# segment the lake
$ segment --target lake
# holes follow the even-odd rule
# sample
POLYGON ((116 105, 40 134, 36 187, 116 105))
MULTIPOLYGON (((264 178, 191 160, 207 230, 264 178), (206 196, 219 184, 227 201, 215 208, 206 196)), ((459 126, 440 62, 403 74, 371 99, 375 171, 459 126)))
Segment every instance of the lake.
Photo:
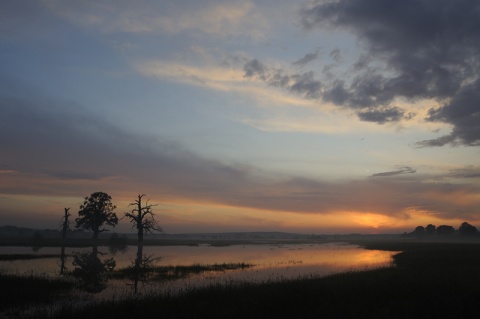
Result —
MULTIPOLYGON (((212 271, 190 276, 177 280, 147 283, 142 283, 138 290, 146 294, 152 291, 166 291, 173 292, 211 284, 243 281, 256 282, 272 280, 292 279, 304 276, 324 276, 340 272, 362 270, 391 266, 393 252, 370 250, 366 250, 357 246, 341 243, 322 244, 260 245, 235 245, 223 247, 217 247, 205 245, 193 246, 144 246, 143 254, 157 258, 155 266, 175 266, 201 264, 244 263, 255 265, 249 268, 224 271, 212 271)), ((40 259, 5 261, 0 261, 0 272, 19 275, 37 275, 49 277, 58 276, 60 271, 60 258, 38 258, 40 259)), ((116 263, 115 270, 131 266, 134 262, 137 250, 137 246, 128 246, 125 252, 110 253, 108 247, 98 247, 99 255, 104 260, 112 257, 116 263)), ((35 252, 30 247, 0 247, 0 254, 60 255, 60 247, 44 247, 35 252)), ((127 293, 131 290, 126 280, 110 280, 107 288, 97 297, 107 297, 127 293)), ((90 252, 92 248, 71 248, 67 247, 65 252, 68 256, 65 263, 68 272, 76 268, 72 264, 74 254, 90 252)))

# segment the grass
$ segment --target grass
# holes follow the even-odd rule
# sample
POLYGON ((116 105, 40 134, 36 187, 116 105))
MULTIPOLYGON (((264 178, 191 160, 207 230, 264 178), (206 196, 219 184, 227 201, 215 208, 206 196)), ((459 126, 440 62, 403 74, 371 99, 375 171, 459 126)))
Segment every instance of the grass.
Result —
POLYGON ((39 305, 50 304, 56 301, 61 295, 65 296, 74 287, 74 283, 60 278, 54 279, 35 276, 31 275, 25 276, 6 275, 0 273, 0 317, 9 315, 14 318, 18 317, 20 312, 27 308, 39 305))
MULTIPOLYGON (((244 263, 224 263, 220 264, 216 264, 208 265, 204 264, 182 265, 153 266, 145 269, 143 273, 148 273, 148 281, 156 281, 173 280, 187 277, 192 274, 200 274, 206 272, 222 272, 230 270, 246 269, 254 266, 255 265, 244 263)), ((113 278, 120 279, 134 275, 135 269, 131 267, 116 270, 112 275, 113 278)))
MULTIPOLYGON (((59 308, 55 318, 82 318, 97 317, 105 319, 112 318, 116 319, 137 317, 160 318, 340 318, 469 318, 478 316, 478 299, 480 295, 480 245, 459 243, 431 243, 394 241, 379 243, 362 243, 366 248, 402 251, 394 257, 395 267, 368 271, 344 273, 322 278, 302 278, 277 282, 253 283, 235 283, 198 288, 182 294, 138 296, 116 300, 102 301, 81 309, 74 309, 68 305, 59 308)), ((35 318, 43 318, 40 311, 35 318)))

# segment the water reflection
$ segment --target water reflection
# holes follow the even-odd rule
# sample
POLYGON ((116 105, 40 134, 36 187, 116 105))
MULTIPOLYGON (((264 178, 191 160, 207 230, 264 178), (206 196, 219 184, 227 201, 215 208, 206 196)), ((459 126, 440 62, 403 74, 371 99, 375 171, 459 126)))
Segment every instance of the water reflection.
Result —
POLYGON ((143 244, 138 244, 136 256, 135 260, 131 266, 127 268, 127 276, 133 283, 129 284, 132 288, 134 293, 137 294, 138 292, 138 286, 139 282, 146 283, 149 277, 148 274, 154 270, 154 263, 161 258, 159 257, 156 258, 152 255, 143 255, 143 244))
POLYGON ((72 275, 79 280, 80 288, 89 293, 98 293, 104 290, 107 286, 108 276, 114 269, 116 265, 114 258, 108 258, 103 260, 99 257, 105 254, 98 251, 98 246, 94 245, 91 252, 79 253, 74 256, 73 264, 76 268, 72 271, 72 275))
POLYGON ((61 247, 60 256, 60 275, 64 275, 67 269, 65 264, 66 260, 65 248, 65 244, 63 243, 61 247))
POLYGON ((119 252, 123 253, 127 252, 128 248, 127 244, 128 242, 127 237, 125 236, 119 236, 119 235, 115 233, 110 236, 108 243, 108 247, 109 251, 112 255, 116 255, 119 252))
POLYGON ((33 244, 31 248, 34 253, 37 253, 43 246, 43 239, 42 235, 38 232, 35 232, 34 236, 33 234, 33 244))
MULTIPOLYGON (((101 294, 95 293, 95 298, 114 295, 154 291, 182 290, 186 287, 194 287, 230 281, 259 281, 294 278, 311 275, 322 276, 342 271, 361 270, 391 265, 391 257, 394 252, 366 250, 350 245, 336 244, 270 245, 237 245, 226 247, 214 247, 205 245, 193 246, 131 246, 123 253, 119 249, 115 256, 109 246, 84 248, 60 247, 42 247, 43 258, 0 261, 0 271, 11 274, 37 274, 54 277, 62 273, 67 276, 75 273, 82 289, 93 292, 102 291, 98 287, 109 285, 101 294), (224 263, 229 264, 245 263, 256 266, 248 268, 224 271, 212 270, 203 270, 197 274, 195 265, 205 266, 224 263), (152 257, 161 255, 162 259, 152 257), (181 275, 188 271, 188 276, 181 275)), ((31 247, 0 247, 0 254, 32 254, 31 247)))
POLYGON ((108 254, 100 252, 97 245, 92 246, 92 250, 87 252, 75 253, 73 257, 73 263, 74 269, 71 273, 66 272, 65 259, 66 261, 65 247, 62 247, 61 252, 60 274, 69 274, 78 280, 80 289, 87 292, 96 294, 101 292, 108 287, 108 283, 110 279, 121 279, 127 286, 131 287, 136 295, 139 291, 139 284, 148 282, 150 274, 155 271, 154 263, 161 258, 153 255, 147 255, 143 253, 143 244, 138 244, 134 261, 128 266, 122 269, 115 270, 117 263, 114 257, 117 252, 121 251, 123 255, 127 250, 128 246, 122 247, 108 246, 110 254, 109 258, 101 258, 108 254))

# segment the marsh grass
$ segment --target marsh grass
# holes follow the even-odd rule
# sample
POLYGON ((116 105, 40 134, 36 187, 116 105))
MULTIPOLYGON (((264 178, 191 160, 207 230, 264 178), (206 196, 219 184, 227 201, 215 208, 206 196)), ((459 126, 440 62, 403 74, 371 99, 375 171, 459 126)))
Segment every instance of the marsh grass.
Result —
MULTIPOLYGON (((203 264, 181 265, 153 266, 143 269, 143 273, 147 275, 149 281, 159 281, 180 279, 185 278, 191 275, 196 275, 208 272, 222 272, 234 270, 243 270, 254 266, 255 265, 244 263, 224 263, 220 264, 210 264, 212 265, 203 264)), ((111 276, 115 279, 121 279, 130 277, 135 274, 136 269, 132 267, 127 267, 113 272, 111 276)))
MULTIPOLYGON (((192 288, 181 294, 159 294, 125 297, 114 300, 104 300, 79 309, 67 302, 59 306, 54 313, 38 312, 29 318, 100 318, 105 319, 140 318, 283 318, 478 318, 478 300, 480 296, 480 244, 446 243, 420 243, 400 242, 376 243, 362 243, 366 248, 389 250, 402 252, 394 256, 395 267, 364 271, 342 273, 321 278, 314 277, 256 283, 236 282, 221 284, 217 283, 203 288, 192 288)), ((43 287, 55 291, 59 288, 43 287)))
POLYGON ((18 314, 26 309, 40 305, 55 303, 61 296, 66 296, 74 287, 74 283, 63 278, 44 278, 39 276, 31 275, 19 276, 13 275, 0 274, 0 317, 7 316, 15 318, 21 316, 18 314))

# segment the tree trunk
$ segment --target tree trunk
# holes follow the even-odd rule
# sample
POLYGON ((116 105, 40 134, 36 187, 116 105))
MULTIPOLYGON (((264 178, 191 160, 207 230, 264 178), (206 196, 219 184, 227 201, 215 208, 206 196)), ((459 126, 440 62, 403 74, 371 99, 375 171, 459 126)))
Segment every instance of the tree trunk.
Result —
POLYGON ((142 195, 139 195, 137 204, 138 204, 137 226, 138 232, 138 240, 139 244, 143 244, 144 229, 143 226, 143 218, 142 214, 143 210, 141 202, 142 195))

